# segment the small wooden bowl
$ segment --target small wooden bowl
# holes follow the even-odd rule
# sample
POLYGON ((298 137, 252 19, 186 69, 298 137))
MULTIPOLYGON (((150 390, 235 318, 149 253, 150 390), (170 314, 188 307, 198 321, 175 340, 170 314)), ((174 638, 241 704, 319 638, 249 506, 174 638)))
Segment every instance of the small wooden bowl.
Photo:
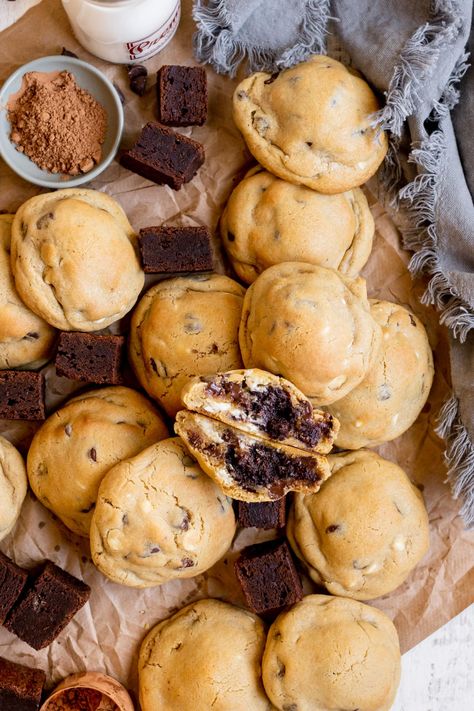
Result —
POLYGON ((54 705, 52 702, 60 699, 61 695, 66 691, 79 688, 86 689, 90 689, 98 692, 115 703, 119 711, 135 711, 133 703, 125 687, 113 678, 98 672, 84 672, 69 676, 60 683, 41 707, 39 711, 53 711, 54 705))

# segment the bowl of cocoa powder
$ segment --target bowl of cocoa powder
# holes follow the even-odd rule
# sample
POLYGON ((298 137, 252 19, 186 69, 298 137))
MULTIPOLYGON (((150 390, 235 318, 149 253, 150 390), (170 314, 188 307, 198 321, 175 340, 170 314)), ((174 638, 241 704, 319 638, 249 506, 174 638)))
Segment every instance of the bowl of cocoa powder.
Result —
POLYGON ((98 672, 84 672, 69 676, 60 683, 41 707, 39 711, 134 711, 134 705, 130 696, 125 688, 113 678, 98 672))
POLYGON ((92 65, 75 58, 61 55, 44 57, 22 66, 9 77, 0 90, 0 154, 10 168, 27 181, 48 188, 73 187, 90 182, 106 169, 117 153, 122 135, 124 121, 122 105, 118 93, 107 77, 92 65))

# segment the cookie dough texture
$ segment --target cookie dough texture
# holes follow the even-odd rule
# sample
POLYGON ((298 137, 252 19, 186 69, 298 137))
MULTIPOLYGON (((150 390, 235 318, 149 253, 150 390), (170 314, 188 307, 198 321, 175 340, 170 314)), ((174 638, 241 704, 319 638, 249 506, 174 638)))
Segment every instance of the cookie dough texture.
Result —
POLYGON ((238 368, 242 365, 238 341, 238 332, 243 303, 244 289, 236 282, 225 276, 214 274, 175 278, 163 281, 154 286, 143 296, 133 314, 130 339, 130 361, 143 388, 164 407, 171 417, 181 408, 180 394, 184 385, 193 377, 238 368))
POLYGON ((306 565, 311 578, 319 584, 323 583, 330 593, 362 600, 370 600, 389 593, 401 585, 429 549, 429 525, 427 512, 420 491, 413 485, 400 467, 368 450, 329 456, 332 475, 323 485, 317 495, 295 495, 286 532, 294 552, 306 565))
POLYGON ((272 173, 290 182, 307 186, 321 193, 340 193, 362 185, 376 172, 387 151, 387 139, 384 133, 371 128, 372 114, 379 109, 376 97, 367 83, 339 62, 323 55, 314 55, 308 60, 273 76, 262 72, 256 73, 240 82, 234 94, 234 119, 250 151, 261 165, 272 173))
POLYGON ((146 637, 141 647, 139 659, 139 680, 140 702, 143 711, 155 711, 162 709, 185 711, 270 711, 273 707, 264 692, 260 676, 261 670, 261 660, 265 643, 265 631, 263 623, 258 617, 247 611, 217 600, 205 599, 185 607, 172 617, 159 623, 146 637))
POLYGON ((389 711, 394 701, 400 678, 400 652, 398 636, 393 623, 382 611, 353 600, 321 595, 309 595, 287 612, 282 613, 270 627, 263 657, 263 681, 266 692, 279 711, 389 711))
POLYGON ((33 197, 24 203, 17 212, 12 227, 11 262, 17 289, 22 299, 33 311, 52 325, 63 330, 97 331, 120 319, 133 307, 144 284, 144 275, 138 259, 135 234, 123 210, 116 201, 104 193, 92 190, 66 189, 33 197))
POLYGON ((219 421, 188 410, 182 410, 176 415, 175 432, 183 438, 189 450, 196 458, 203 470, 217 483, 224 493, 238 500, 252 502, 272 501, 284 497, 289 491, 312 492, 318 491, 322 483, 330 474, 327 458, 322 455, 249 435, 235 427, 229 426, 219 421))
POLYGON ((54 512, 70 530, 81 536, 88 537, 93 511, 95 507, 99 485, 106 472, 117 463, 138 453, 153 443, 168 436, 168 431, 161 417, 146 398, 128 387, 115 386, 92 390, 70 400, 47 419, 34 436, 27 458, 28 475, 31 487, 41 503, 54 512))
POLYGON ((0 540, 6 537, 12 530, 20 514, 20 511, 27 492, 27 478, 25 465, 22 456, 14 446, 7 440, 0 436, 0 540))
POLYGON ((420 320, 401 305, 385 301, 370 300, 372 316, 382 329, 382 342, 377 356, 365 379, 358 386, 342 399, 331 405, 328 409, 340 422, 341 426, 336 442, 341 449, 356 449, 375 446, 394 439, 407 430, 419 415, 428 397, 434 374, 433 357, 426 332, 420 320))
POLYGON ((339 424, 330 414, 314 408, 308 398, 289 381, 265 371, 256 369, 236 370, 193 379, 182 389, 181 398, 186 408, 233 426, 248 434, 306 450, 326 454, 332 449, 334 439, 338 432, 339 424))
POLYGON ((205 571, 221 558, 231 545, 236 526, 231 502, 200 468, 179 438, 171 438, 149 447, 136 456, 119 464, 109 471, 101 484, 91 527, 91 549, 93 561, 101 572, 115 582, 133 587, 142 588, 159 585, 173 579, 193 577, 205 571))
POLYGON ((359 188, 336 195, 324 195, 304 186, 292 184, 258 168, 251 171, 233 191, 221 218, 220 227, 223 244, 240 279, 249 284, 253 282, 262 271, 275 264, 290 261, 305 262, 335 269, 349 277, 355 277, 365 264, 370 254, 374 232, 374 222, 364 194, 359 188))
POLYGON ((288 262, 271 267, 261 274, 249 288, 245 297, 239 336, 242 356, 246 368, 260 368, 282 376, 291 382, 318 406, 329 404, 343 397, 362 381, 380 344, 381 330, 370 314, 364 279, 359 278, 351 282, 334 270, 310 264, 288 262))
POLYGON ((15 287, 10 261, 11 229, 14 215, 0 215, 0 369, 23 368, 34 368, 39 367, 48 359, 53 345, 55 332, 46 322, 31 311, 21 300, 15 287))

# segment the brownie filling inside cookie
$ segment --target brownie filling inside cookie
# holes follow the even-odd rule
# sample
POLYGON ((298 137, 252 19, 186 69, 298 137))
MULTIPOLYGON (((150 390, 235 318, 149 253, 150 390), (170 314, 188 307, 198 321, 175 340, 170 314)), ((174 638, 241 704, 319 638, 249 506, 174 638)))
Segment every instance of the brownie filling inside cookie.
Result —
POLYGON ((272 439, 282 440, 290 436, 294 436, 309 446, 316 446, 321 439, 330 435, 332 428, 332 416, 321 422, 314 422, 311 405, 307 402, 301 402, 295 407, 292 403, 289 393, 280 387, 268 386, 263 389, 255 390, 250 389, 245 379, 240 383, 229 381, 224 375, 219 378, 214 378, 207 388, 207 394, 214 397, 229 397, 236 405, 242 409, 245 415, 257 420, 261 429, 272 439))

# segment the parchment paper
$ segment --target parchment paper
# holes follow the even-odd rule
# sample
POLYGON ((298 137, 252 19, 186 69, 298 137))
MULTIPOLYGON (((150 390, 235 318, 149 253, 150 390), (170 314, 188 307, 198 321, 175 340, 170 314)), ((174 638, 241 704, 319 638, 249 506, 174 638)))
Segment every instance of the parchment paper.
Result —
MULTIPOLYGON (((406 267, 409 256, 399 248, 399 235, 387 215, 369 194, 377 229, 373 252, 363 274, 367 278, 369 295, 405 304, 418 314, 427 327, 435 355, 436 377, 428 403, 412 429, 394 442, 379 448, 380 454, 398 463, 423 490, 431 522, 431 551, 399 590, 373 603, 393 617, 401 638, 402 651, 409 649, 465 608, 474 599, 473 536, 465 532, 445 480, 442 443, 433 432, 435 416, 446 395, 449 381, 447 349, 444 330, 438 326, 436 314, 418 303, 424 284, 413 285, 406 267)), ((29 566, 47 557, 83 579, 92 587, 92 598, 50 648, 37 653, 6 631, 0 628, 0 655, 45 669, 50 684, 71 673, 88 669, 109 673, 136 691, 136 656, 141 640, 152 625, 198 597, 214 596, 243 605, 232 567, 237 550, 255 540, 255 531, 240 531, 229 554, 206 574, 196 578, 142 591, 115 585, 96 571, 90 560, 88 542, 70 533, 28 493, 19 523, 13 533, 0 546, 21 565, 29 566)), ((207 161, 194 180, 179 192, 149 183, 114 163, 91 187, 105 191, 119 200, 135 228, 165 222, 209 225, 214 230, 227 195, 252 161, 231 119, 231 96, 236 82, 208 71, 210 95, 209 119, 205 127, 182 130, 205 145, 207 161)), ((59 53, 63 45, 100 68, 121 87, 126 97, 126 130, 122 146, 129 147, 144 122, 154 117, 155 97, 153 85, 142 99, 129 92, 126 70, 91 57, 75 42, 59 0, 45 0, 0 36, 0 80, 4 80, 18 66, 40 56, 59 53)), ((184 0, 182 21, 176 37, 162 53, 146 62, 154 85, 154 71, 164 63, 193 64, 191 37, 193 29, 190 0, 184 0)), ((11 211, 40 190, 16 177, 0 160, 0 210, 11 211)), ((55 406, 77 387, 69 381, 55 377, 51 365, 47 368, 49 407, 55 406)), ((0 431, 25 451, 35 427, 2 421, 0 431)), ((307 580, 306 591, 315 590, 307 580)))

